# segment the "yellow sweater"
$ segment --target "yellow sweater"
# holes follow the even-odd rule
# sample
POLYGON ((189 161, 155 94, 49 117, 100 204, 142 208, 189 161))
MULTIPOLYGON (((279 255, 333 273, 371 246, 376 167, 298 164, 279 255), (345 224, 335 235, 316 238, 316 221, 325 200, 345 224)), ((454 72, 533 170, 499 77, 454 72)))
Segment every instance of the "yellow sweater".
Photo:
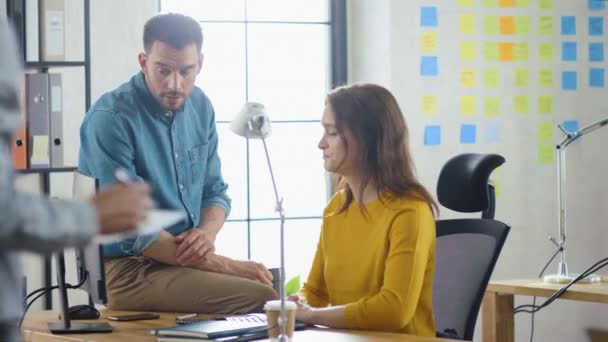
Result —
POLYGON ((435 327, 432 306, 432 295, 435 255, 435 221, 430 208, 426 202, 409 197, 396 197, 385 193, 378 199, 365 205, 367 217, 362 214, 360 206, 353 201, 344 213, 335 214, 345 199, 344 193, 340 192, 333 197, 325 209, 321 234, 313 264, 308 278, 300 292, 311 307, 346 305, 344 313, 347 326, 354 329, 393 331, 423 336, 435 336, 435 327))

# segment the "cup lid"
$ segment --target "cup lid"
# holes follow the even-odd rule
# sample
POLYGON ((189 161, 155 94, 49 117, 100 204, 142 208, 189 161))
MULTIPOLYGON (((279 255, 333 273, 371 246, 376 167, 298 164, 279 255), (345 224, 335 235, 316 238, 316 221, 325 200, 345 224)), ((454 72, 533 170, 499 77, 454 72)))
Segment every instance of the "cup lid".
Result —
MULTIPOLYGON (((281 308, 281 301, 279 300, 270 300, 272 301, 267 301, 264 307, 264 310, 280 310, 281 308)), ((297 309, 297 305, 294 301, 285 300, 285 309, 288 310, 295 310, 297 309)))

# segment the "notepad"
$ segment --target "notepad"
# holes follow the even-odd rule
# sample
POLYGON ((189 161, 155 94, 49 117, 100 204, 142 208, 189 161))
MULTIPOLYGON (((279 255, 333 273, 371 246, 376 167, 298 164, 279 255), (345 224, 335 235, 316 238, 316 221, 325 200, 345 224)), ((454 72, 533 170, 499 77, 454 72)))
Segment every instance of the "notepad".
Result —
POLYGON ((266 322, 262 320, 258 321, 242 321, 222 319, 208 319, 200 322, 189 324, 151 329, 150 334, 167 337, 183 337, 198 338, 215 339, 225 337, 254 333, 260 331, 266 331, 267 327, 266 322))

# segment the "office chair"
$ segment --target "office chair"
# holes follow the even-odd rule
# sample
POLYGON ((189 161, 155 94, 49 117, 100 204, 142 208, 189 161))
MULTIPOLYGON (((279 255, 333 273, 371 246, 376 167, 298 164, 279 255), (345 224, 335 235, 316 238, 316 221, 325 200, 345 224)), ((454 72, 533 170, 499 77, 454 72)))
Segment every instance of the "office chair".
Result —
POLYGON ((482 218, 452 219, 440 220, 436 222, 437 237, 436 244, 436 260, 433 293, 433 306, 436 324, 437 336, 465 340, 472 340, 479 311, 487 285, 510 228, 504 223, 494 220, 495 199, 493 186, 489 182, 489 176, 494 169, 504 163, 505 159, 500 155, 468 154, 461 154, 449 160, 442 169, 438 180, 437 191, 439 203, 446 208, 461 212, 482 212, 482 218))

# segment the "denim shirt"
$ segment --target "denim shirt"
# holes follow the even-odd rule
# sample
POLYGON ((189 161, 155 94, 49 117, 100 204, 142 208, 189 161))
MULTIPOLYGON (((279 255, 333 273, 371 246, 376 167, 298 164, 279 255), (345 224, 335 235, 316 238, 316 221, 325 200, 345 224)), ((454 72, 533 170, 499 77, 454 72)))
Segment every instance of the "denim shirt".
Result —
MULTIPOLYGON (((101 187, 115 182, 114 171, 121 167, 134 179, 144 180, 152 186, 152 197, 158 208, 182 210, 187 213, 187 220, 165 229, 174 236, 200 224, 200 209, 212 206, 222 207, 228 216, 231 201, 226 194, 227 185, 222 178, 214 111, 210 101, 200 88, 194 87, 181 110, 174 113, 163 109, 147 88, 143 73, 140 72, 118 88, 102 96, 88 111, 81 127, 81 144, 79 156, 79 169, 83 173, 99 179, 101 187)), ((158 238, 158 234, 139 236, 104 246, 104 255, 111 257, 139 255, 158 238)))

